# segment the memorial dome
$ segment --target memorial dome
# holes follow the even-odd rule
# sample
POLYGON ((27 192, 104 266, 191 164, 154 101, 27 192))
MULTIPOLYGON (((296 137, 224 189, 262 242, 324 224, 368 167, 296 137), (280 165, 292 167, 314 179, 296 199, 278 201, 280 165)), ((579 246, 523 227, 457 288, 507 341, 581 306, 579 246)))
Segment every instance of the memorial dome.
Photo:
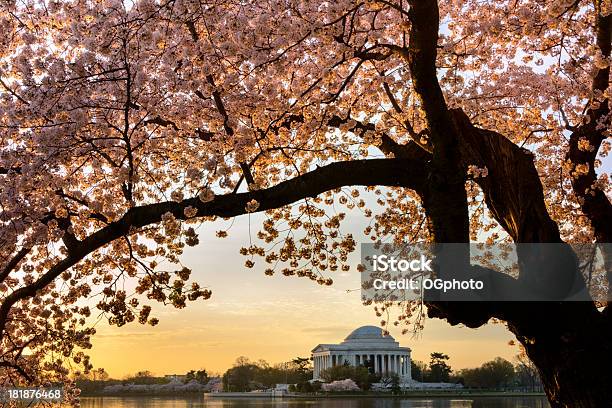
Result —
POLYGON ((388 334, 386 334, 381 328, 374 326, 363 326, 356 329, 347 336, 345 340, 371 339, 377 339, 394 340, 394 338, 388 334))

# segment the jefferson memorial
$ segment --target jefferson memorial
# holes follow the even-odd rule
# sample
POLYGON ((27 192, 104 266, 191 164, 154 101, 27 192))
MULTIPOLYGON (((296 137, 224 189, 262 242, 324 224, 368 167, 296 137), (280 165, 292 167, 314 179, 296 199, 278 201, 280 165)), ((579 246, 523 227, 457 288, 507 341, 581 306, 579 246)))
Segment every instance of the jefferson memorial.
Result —
POLYGON ((386 374, 397 373, 404 382, 411 380, 411 364, 410 355, 411 349, 407 347, 401 347, 393 337, 385 333, 381 328, 373 326, 364 326, 355 330, 347 336, 345 340, 339 344, 320 344, 311 351, 314 363, 314 380, 321 379, 322 371, 333 366, 347 364, 355 366, 368 366, 375 373, 386 374))

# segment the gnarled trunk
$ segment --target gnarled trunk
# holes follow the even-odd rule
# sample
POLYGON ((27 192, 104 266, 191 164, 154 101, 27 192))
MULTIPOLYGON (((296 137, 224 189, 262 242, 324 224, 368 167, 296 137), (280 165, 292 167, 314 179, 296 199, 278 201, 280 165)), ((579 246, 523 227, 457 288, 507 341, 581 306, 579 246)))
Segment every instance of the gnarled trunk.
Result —
MULTIPOLYGON (((442 318, 453 324, 463 324, 469 327, 479 327, 493 317, 502 320, 525 348, 528 356, 537 367, 548 399, 552 408, 591 408, 612 407, 612 321, 607 310, 600 312, 592 301, 582 302, 555 302, 429 303, 428 316, 442 318)), ((496 219, 516 243, 552 242, 562 244, 558 227, 549 215, 545 205, 542 187, 530 153, 518 147, 498 133, 473 126, 465 114, 455 109, 452 113, 459 140, 460 159, 463 166, 474 164, 488 169, 489 177, 477 180, 483 190, 486 202, 496 219)), ((541 282, 557 282, 561 279, 582 279, 579 271, 571 268, 546 268, 541 270, 521 271, 521 280, 530 279, 529 274, 535 274, 541 282)), ((430 221, 430 226, 445 223, 444 232, 454 231, 447 217, 439 217, 435 209, 447 202, 453 202, 451 195, 444 201, 445 192, 438 188, 435 192, 436 200, 423 200, 429 218, 437 218, 430 221)), ((431 229, 437 242, 462 242, 460 235, 436 236, 438 231, 431 229)), ((556 265, 553 261, 563 255, 571 256, 571 247, 564 246, 566 254, 553 253, 554 259, 542 265, 556 265)), ((454 227, 461 232, 462 220, 456 219, 454 227)))
POLYGON ((546 393, 552 408, 587 408, 612 407, 612 372, 610 368, 612 361, 612 329, 609 321, 589 303, 574 303, 561 304, 520 304, 517 317, 509 325, 510 330, 514 332, 526 350, 527 354, 537 367, 546 393), (538 317, 533 319, 536 312, 538 317))

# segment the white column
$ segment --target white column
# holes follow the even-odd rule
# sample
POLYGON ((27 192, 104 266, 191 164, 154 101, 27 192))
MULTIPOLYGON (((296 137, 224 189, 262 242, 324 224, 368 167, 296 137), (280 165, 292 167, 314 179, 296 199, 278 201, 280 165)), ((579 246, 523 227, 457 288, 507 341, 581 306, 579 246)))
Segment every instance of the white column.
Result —
POLYGON ((389 373, 391 372, 390 363, 391 358, 389 353, 385 353, 385 370, 388 374, 389 373))
POLYGON ((323 356, 319 356, 319 377, 324 369, 324 358, 323 356))
POLYGON ((410 380, 411 378, 411 362, 410 353, 408 353, 407 356, 407 376, 410 380))

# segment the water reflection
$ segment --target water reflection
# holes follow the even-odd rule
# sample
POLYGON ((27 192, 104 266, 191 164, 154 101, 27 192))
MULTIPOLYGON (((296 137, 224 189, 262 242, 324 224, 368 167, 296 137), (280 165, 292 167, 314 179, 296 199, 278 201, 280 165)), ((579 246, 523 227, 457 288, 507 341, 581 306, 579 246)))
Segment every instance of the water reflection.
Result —
POLYGON ((271 399, 259 398, 249 399, 245 398, 229 399, 205 398, 178 398, 156 397, 88 397, 82 399, 81 408, 255 408, 264 407, 287 408, 551 408, 544 397, 479 397, 414 399, 362 398, 346 399, 342 398, 318 399, 271 399))

